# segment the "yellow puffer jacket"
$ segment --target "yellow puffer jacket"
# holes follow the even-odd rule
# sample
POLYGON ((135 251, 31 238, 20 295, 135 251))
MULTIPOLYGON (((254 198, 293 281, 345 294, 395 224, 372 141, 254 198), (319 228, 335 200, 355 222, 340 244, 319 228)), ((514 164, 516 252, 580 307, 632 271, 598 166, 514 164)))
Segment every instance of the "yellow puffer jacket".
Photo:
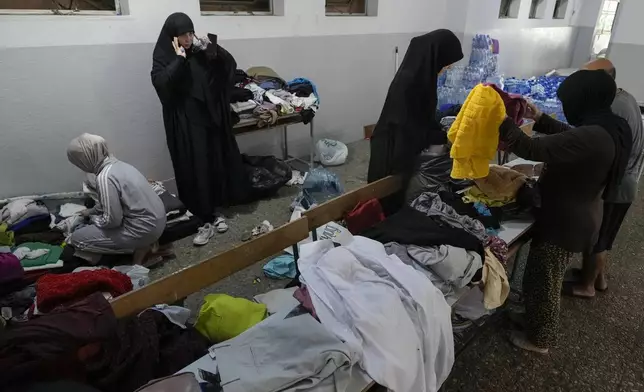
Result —
POLYGON ((493 88, 480 84, 474 88, 467 98, 456 119, 448 133, 448 138, 452 144, 451 155, 454 161, 451 177, 457 179, 476 179, 486 177, 489 172, 489 163, 494 157, 498 147, 499 139, 499 128, 506 116, 506 111, 504 103, 501 97, 493 88))

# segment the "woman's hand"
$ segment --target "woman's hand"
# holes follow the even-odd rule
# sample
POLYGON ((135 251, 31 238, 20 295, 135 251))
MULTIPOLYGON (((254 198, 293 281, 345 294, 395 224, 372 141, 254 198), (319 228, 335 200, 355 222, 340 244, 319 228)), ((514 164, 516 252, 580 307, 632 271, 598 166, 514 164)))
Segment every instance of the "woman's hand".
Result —
POLYGON ((527 108, 526 113, 524 116, 525 118, 535 120, 533 121, 538 121, 541 117, 543 113, 540 111, 534 103, 528 101, 527 104, 527 108))
POLYGON ((177 37, 174 37, 172 44, 176 54, 185 58, 186 58, 186 53, 184 48, 179 44, 178 39, 177 37))

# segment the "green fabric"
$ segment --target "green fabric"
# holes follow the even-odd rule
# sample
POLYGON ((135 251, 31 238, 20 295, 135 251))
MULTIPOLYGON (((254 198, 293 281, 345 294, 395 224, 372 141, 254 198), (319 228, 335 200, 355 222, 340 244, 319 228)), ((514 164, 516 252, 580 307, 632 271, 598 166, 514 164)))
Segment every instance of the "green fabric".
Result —
POLYGON ((25 258, 21 260, 21 264, 24 268, 41 266, 58 262, 63 251, 63 247, 59 246, 40 243, 27 242, 20 245, 15 249, 24 247, 28 248, 33 251, 33 250, 46 249, 50 251, 47 254, 35 259, 29 259, 25 258))
POLYGON ((257 303, 241 298, 236 298, 223 294, 210 294, 205 297, 205 301, 200 310, 198 318, 195 326, 198 331, 213 343, 219 343, 235 337, 247 330, 261 321, 265 318, 267 311, 266 305, 257 303))
POLYGON ((0 223, 0 246, 13 246, 14 242, 14 232, 12 231, 8 231, 8 226, 6 223, 2 223, 1 225, 0 223))

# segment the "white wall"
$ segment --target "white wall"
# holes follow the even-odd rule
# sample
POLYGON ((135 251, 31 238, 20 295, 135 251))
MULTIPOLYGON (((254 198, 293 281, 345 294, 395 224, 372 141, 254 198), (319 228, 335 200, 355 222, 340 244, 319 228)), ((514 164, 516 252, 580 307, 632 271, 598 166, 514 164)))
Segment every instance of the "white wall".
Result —
POLYGON ((500 41, 501 51, 499 69, 507 76, 528 77, 541 74, 555 68, 569 67, 577 32, 575 27, 571 26, 576 8, 582 4, 580 0, 570 0, 565 19, 552 19, 556 0, 547 0, 544 19, 529 19, 531 0, 521 0, 518 18, 498 19, 501 0, 470 0, 466 15, 464 49, 467 54, 470 50, 472 36, 479 33, 488 34, 500 41))
POLYGON ((283 16, 200 16, 199 0, 121 0, 128 2, 129 15, 115 16, 98 16, 76 15, 70 16, 0 15, 0 36, 12 38, 0 41, 0 47, 23 47, 113 44, 155 42, 166 16, 174 12, 185 12, 193 19, 197 32, 216 32, 222 40, 238 39, 365 34, 379 34, 427 31, 434 26, 443 26, 447 0, 404 0, 406 6, 401 6, 399 0, 378 0, 378 17, 325 16, 325 0, 273 0, 284 8, 283 16))
MULTIPOLYGON (((390 81, 394 74, 394 48, 398 46, 403 56, 410 39, 414 36, 446 25, 446 0, 406 0, 406 7, 400 7, 398 0, 379 0, 378 17, 325 17, 324 0, 275 0, 285 16, 200 16, 197 0, 128 0, 129 14, 121 16, 0 15, 0 67, 0 116, 3 120, 0 155, 0 197, 28 194, 77 190, 81 174, 66 161, 65 151, 68 141, 82 132, 92 132, 105 136, 115 155, 139 168, 147 177, 169 180, 173 175, 165 139, 160 104, 150 82, 151 54, 159 32, 166 17, 173 12, 184 11, 193 18, 197 32, 212 32, 219 35, 219 42, 234 55, 240 68, 261 65, 271 66, 286 79, 303 76, 317 83, 322 99, 321 109, 316 120, 317 137, 333 137, 349 142, 361 139, 364 125, 376 122, 390 81)), ((280 138, 276 130, 238 137, 242 151, 257 154, 278 154, 280 138)), ((289 139, 291 152, 299 155, 308 153, 308 130, 303 127, 292 127, 289 139)))
POLYGON ((612 43, 625 44, 644 45, 644 25, 643 21, 644 13, 644 1, 636 0, 621 0, 619 10, 613 30, 613 34, 611 39, 612 43))
POLYGON ((644 79, 642 76, 642 65, 644 62, 644 24, 642 18, 644 15, 644 1, 638 0, 621 0, 616 18, 608 54, 609 59, 613 62, 617 70, 617 83, 620 87, 624 88, 634 95, 639 102, 644 102, 644 79))
POLYGON ((577 68, 589 61, 591 56, 591 48, 593 43, 595 27, 597 23, 603 0, 583 0, 583 2, 578 1, 579 10, 573 15, 572 25, 577 27, 577 36, 571 64, 571 66, 577 68))
MULTIPOLYGON (((274 0, 281 16, 201 16, 197 0, 120 0, 127 3, 128 15, 108 16, 0 15, 0 117, 3 121, 0 148, 0 197, 77 190, 80 174, 67 161, 64 153, 69 140, 84 131, 105 135, 115 155, 139 168, 148 177, 169 180, 173 175, 166 145, 160 105, 149 79, 152 49, 165 18, 172 12, 183 11, 193 18, 197 32, 218 34, 220 43, 234 55, 241 69, 260 64, 270 66, 286 79, 303 76, 317 83, 322 99, 321 109, 316 119, 317 137, 332 137, 348 142, 361 139, 363 126, 377 121, 390 82, 394 74, 394 48, 399 46, 402 59, 411 37, 439 28, 450 28, 463 39, 465 54, 469 54, 472 34, 488 33, 502 41, 501 69, 508 75, 527 76, 569 64, 575 27, 570 27, 572 6, 565 20, 527 20, 529 0, 524 0, 518 20, 498 20, 499 0, 378 0, 378 15, 374 17, 326 17, 324 0, 274 0)), ((238 137, 242 151, 257 154, 278 154, 280 141, 276 131, 238 137)), ((294 126, 290 138, 291 151, 299 155, 308 153, 308 129, 294 126)), ((550 17, 555 0, 550 0, 546 16, 550 17)))

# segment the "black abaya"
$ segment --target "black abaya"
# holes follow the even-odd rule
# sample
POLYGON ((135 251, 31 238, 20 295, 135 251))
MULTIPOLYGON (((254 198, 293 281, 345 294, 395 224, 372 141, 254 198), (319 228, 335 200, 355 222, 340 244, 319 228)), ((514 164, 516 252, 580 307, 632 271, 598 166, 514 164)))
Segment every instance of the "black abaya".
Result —
POLYGON ((212 42, 205 51, 197 51, 193 48, 187 51, 187 59, 177 55, 172 46, 173 38, 193 30, 192 23, 186 14, 176 13, 168 17, 157 42, 153 56, 152 82, 162 103, 167 142, 172 161, 180 199, 192 213, 205 222, 213 221, 217 208, 242 203, 248 193, 248 182, 239 150, 232 130, 229 103, 236 63, 233 57, 224 49, 216 44, 216 36, 208 35, 212 42))
POLYGON ((445 67, 462 59, 463 55, 459 39, 450 30, 438 30, 412 39, 402 64, 390 86, 382 112, 371 139, 371 154, 368 177, 369 183, 395 173, 410 175, 419 152, 431 145, 445 144, 447 140, 446 134, 441 128, 435 117, 437 102, 437 80, 439 72, 445 67))

